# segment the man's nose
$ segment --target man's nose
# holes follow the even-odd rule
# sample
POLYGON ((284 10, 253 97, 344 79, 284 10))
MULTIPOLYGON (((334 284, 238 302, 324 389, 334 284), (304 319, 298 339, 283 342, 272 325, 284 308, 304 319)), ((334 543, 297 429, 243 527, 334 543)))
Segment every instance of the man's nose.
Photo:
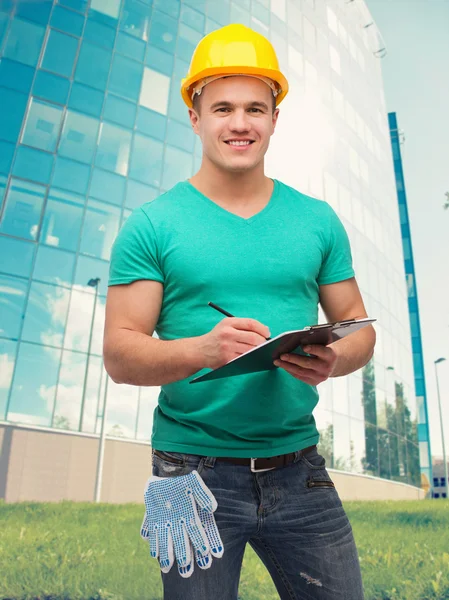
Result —
POLYGON ((248 131, 250 128, 249 119, 248 115, 244 109, 238 109, 232 113, 229 125, 231 130, 236 131, 248 131))

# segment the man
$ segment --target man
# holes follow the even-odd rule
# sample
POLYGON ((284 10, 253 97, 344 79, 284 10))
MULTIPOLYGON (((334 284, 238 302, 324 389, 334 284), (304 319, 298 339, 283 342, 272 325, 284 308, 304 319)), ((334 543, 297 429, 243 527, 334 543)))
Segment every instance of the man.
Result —
POLYGON ((198 569, 185 579, 185 562, 162 574, 165 597, 170 600, 235 600, 246 542, 252 546, 269 571, 282 599, 306 598, 360 600, 363 596, 359 565, 351 527, 316 446, 319 436, 312 414, 318 400, 316 386, 328 378, 346 375, 364 366, 372 356, 376 336, 371 325, 327 347, 317 346, 303 348, 310 356, 290 354, 275 362, 278 369, 188 385, 192 375, 203 369, 216 368, 283 331, 317 323, 319 302, 329 322, 367 316, 354 275, 348 238, 340 220, 328 204, 306 196, 264 174, 264 158, 279 115, 278 105, 289 89, 270 43, 261 35, 241 25, 229 25, 204 37, 198 45, 182 88, 193 130, 203 140, 202 168, 188 181, 183 181, 157 199, 135 210, 121 229, 113 248, 106 314, 104 358, 107 371, 115 382, 144 386, 162 385, 153 425, 153 475, 172 480, 196 472, 217 500, 216 523, 225 549, 222 558, 214 559, 208 570, 198 569), (236 317, 223 318, 207 304, 212 300, 236 317), (155 329, 160 339, 151 337, 155 329))

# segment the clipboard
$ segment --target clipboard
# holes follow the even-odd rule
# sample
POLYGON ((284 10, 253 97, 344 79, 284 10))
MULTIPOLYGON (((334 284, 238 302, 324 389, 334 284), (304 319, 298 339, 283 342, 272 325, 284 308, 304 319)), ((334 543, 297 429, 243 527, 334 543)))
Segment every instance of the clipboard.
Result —
POLYGON ((376 319, 369 318, 344 320, 338 322, 321 324, 306 327, 300 330, 287 331, 255 347, 218 368, 208 372, 191 380, 190 384, 222 378, 278 369, 273 363, 283 353, 294 353, 306 356, 313 356, 302 351, 302 346, 311 344, 328 345, 345 337, 376 321, 376 319))

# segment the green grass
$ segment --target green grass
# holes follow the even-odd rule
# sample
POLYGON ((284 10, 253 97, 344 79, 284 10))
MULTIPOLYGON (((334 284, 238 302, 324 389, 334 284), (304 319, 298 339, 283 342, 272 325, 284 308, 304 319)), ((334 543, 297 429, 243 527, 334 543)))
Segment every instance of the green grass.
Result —
MULTIPOLYGON (((147 546, 138 535, 142 517, 142 506, 133 504, 115 505, 63 502, 56 504, 25 503, 7 504, 0 502, 0 600, 162 600, 162 588, 157 563, 149 557, 147 546)), ((354 529, 360 556, 367 600, 408 600, 449 599, 449 502, 439 501, 397 502, 344 503, 354 529)), ((274 587, 264 567, 249 546, 245 555, 239 591, 241 600, 279 600, 274 587)))

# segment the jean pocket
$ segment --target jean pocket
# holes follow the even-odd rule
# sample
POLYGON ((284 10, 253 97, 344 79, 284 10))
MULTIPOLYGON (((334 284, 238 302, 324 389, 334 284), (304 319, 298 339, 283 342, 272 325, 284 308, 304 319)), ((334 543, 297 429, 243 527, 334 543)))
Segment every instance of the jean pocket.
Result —
POLYGON ((309 469, 316 470, 324 469, 326 465, 326 462, 323 456, 319 454, 316 448, 314 448, 306 453, 308 454, 302 455, 302 459, 305 464, 309 469))
POLYGON ((196 457, 192 455, 184 455, 180 453, 176 453, 153 450, 152 459, 152 474, 161 477, 170 477, 186 475, 196 469, 200 475, 203 468, 203 463, 204 459, 200 456, 196 457))
POLYGON ((152 455, 154 460, 155 457, 171 464, 178 465, 185 465, 185 460, 183 453, 176 453, 157 450, 153 449, 152 455))

